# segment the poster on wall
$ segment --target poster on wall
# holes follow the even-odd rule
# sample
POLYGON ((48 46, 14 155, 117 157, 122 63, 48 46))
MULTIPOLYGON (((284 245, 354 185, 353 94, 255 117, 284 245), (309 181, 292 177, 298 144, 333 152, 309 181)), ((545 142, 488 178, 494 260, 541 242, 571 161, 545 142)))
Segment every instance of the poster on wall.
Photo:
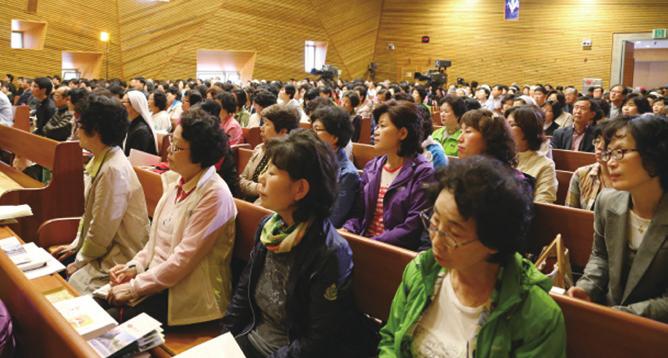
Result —
POLYGON ((505 0, 505 20, 508 21, 515 21, 519 20, 520 2, 520 0, 505 0))

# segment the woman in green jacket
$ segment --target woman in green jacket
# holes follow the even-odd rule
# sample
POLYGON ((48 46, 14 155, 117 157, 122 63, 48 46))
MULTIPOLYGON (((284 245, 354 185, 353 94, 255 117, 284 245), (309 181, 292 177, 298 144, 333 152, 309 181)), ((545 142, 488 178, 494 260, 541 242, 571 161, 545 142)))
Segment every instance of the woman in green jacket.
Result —
POLYGON ((432 249, 422 253, 408 265, 394 299, 387 323, 381 330, 380 357, 565 357, 566 350, 564 321, 560 308, 549 296, 550 280, 517 253, 528 230, 531 214, 531 199, 526 196, 511 170, 497 160, 480 156, 476 156, 455 162, 439 175, 439 180, 432 188, 432 193, 437 196, 432 214, 423 213, 422 217, 432 242, 432 249))

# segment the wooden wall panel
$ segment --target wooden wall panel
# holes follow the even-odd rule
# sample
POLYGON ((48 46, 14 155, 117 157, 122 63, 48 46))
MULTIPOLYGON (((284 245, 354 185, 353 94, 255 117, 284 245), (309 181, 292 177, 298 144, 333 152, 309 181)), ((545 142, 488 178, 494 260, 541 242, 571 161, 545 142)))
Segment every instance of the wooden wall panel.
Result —
POLYGON ((374 60, 379 63, 377 79, 405 80, 407 71, 426 70, 432 66, 435 59, 452 59, 454 64, 447 72, 452 83, 458 77, 492 83, 534 83, 571 84, 580 85, 584 77, 603 78, 605 85, 609 82, 613 33, 649 32, 653 28, 666 26, 668 0, 648 1, 602 0, 565 0, 555 1, 521 0, 520 21, 503 21, 503 0, 426 0, 418 1, 384 0, 374 60), (582 50, 581 40, 591 38, 594 44, 591 50, 582 50), (421 35, 430 35, 430 44, 421 44, 421 35), (396 51, 389 51, 386 47, 389 42, 395 43, 396 51))
POLYGON ((328 42, 327 62, 343 70, 344 78, 363 76, 372 57, 380 14, 381 0, 347 0, 333 4, 312 0, 289 0, 280 2, 264 0, 250 2, 243 0, 194 0, 190 1, 174 0, 168 3, 144 3, 133 0, 119 0, 119 21, 122 41, 123 67, 127 78, 139 74, 155 78, 185 78, 194 77, 196 72, 196 53, 198 49, 249 51, 257 51, 254 78, 275 79, 304 78, 306 74, 303 69, 304 55, 304 42, 308 40, 328 42))
POLYGON ((109 71, 110 77, 122 77, 120 42, 118 28, 116 0, 78 0, 40 1, 36 13, 32 14, 27 13, 26 0, 4 0, 0 6, 0 68, 3 74, 8 72, 18 76, 34 77, 61 73, 62 51, 85 51, 105 53, 105 44, 99 41, 99 32, 104 31, 109 32, 111 37, 109 52, 109 71), (46 21, 47 26, 44 50, 10 49, 10 29, 11 19, 46 21))

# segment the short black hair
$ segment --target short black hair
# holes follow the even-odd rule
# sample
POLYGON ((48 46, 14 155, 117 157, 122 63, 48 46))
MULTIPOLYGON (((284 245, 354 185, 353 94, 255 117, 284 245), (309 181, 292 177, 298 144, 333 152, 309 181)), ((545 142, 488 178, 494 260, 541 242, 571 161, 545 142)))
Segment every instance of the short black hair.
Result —
POLYGON ((219 102, 211 99, 208 99, 198 104, 201 109, 213 116, 216 117, 217 121, 220 122, 219 116, 221 110, 221 106, 219 102))
POLYGON ((407 101, 400 101, 393 100, 380 104, 373 112, 373 117, 379 121, 382 115, 387 113, 391 121, 397 129, 407 128, 407 137, 401 142, 399 150, 397 154, 402 157, 411 157, 422 152, 421 141, 422 136, 421 119, 418 113, 415 103, 407 101))
POLYGON ((254 103, 262 107, 263 108, 265 108, 277 103, 277 99, 276 95, 269 91, 265 90, 260 90, 255 94, 254 99, 254 103))
POLYGON ((190 144, 190 158, 192 163, 199 164, 202 168, 206 168, 215 164, 224 156, 229 149, 227 136, 220 127, 216 118, 200 108, 195 108, 182 115, 180 123, 183 138, 190 144))
POLYGON ((439 107, 446 103, 451 107, 458 122, 467 110, 466 102, 460 97, 452 94, 449 94, 439 100, 438 103, 439 107))
POLYGON ((652 107, 646 97, 644 97, 637 93, 632 93, 626 97, 624 101, 624 106, 628 101, 633 101, 633 102, 637 108, 639 114, 652 113, 652 107))
MULTIPOLYGON (((126 136, 129 124, 127 117, 127 112, 118 100, 93 94, 91 94, 76 102, 77 110, 80 114, 78 124, 89 136, 98 133, 103 143, 108 146, 121 146, 126 136)), ((74 97, 77 89, 72 91, 71 97, 74 97)), ((85 91, 84 88, 79 90, 85 91)))
POLYGON ((659 176, 661 186, 664 191, 668 190, 668 152, 668 120, 664 117, 652 114, 644 114, 646 115, 632 117, 628 116, 622 116, 611 119, 609 124, 604 129, 604 138, 606 142, 606 147, 610 144, 617 131, 623 128, 627 128, 629 133, 632 135, 636 143, 636 149, 641 157, 642 165, 651 177, 659 176))
POLYGON ((236 114, 237 104, 235 97, 229 92, 221 92, 214 98, 219 102, 220 102, 222 109, 224 110, 229 114, 236 114))
POLYGON ((290 133, 287 137, 280 139, 272 139, 267 143, 266 154, 270 159, 271 163, 281 170, 286 171, 292 180, 305 179, 309 184, 309 191, 306 196, 297 202, 293 216, 296 223, 304 222, 313 217, 323 220, 329 217, 337 194, 337 175, 338 171, 337 164, 334 154, 327 144, 320 140, 312 130, 299 129, 290 133))
POLYGON ((199 91, 195 90, 187 90, 185 94, 191 107, 203 101, 203 97, 201 93, 199 91))
POLYGON ((172 94, 176 96, 176 100, 178 100, 180 101, 182 96, 181 91, 175 86, 170 86, 164 90, 168 93, 172 94))
POLYGON ((336 106, 320 106, 310 117, 312 124, 316 121, 320 121, 328 133, 337 138, 337 146, 341 148, 345 147, 352 137, 354 130, 348 114, 344 109, 336 106))
POLYGON ((516 252, 522 252, 532 219, 532 200, 528 196, 520 181, 518 181, 512 169, 495 159, 483 156, 472 157, 451 162, 448 166, 438 171, 436 175, 436 182, 428 186, 428 192, 434 201, 442 190, 450 191, 454 197, 460 215, 465 219, 472 218, 475 222, 478 239, 484 246, 498 251, 489 257, 487 261, 503 265, 509 262, 516 252))
POLYGON ((544 120, 544 114, 537 106, 529 105, 523 105, 525 106, 514 107, 510 109, 507 118, 512 114, 515 125, 521 129, 530 150, 535 151, 539 150, 541 145, 545 139, 543 128, 544 120))
POLYGON ((45 93, 47 97, 49 95, 50 95, 53 89, 53 86, 52 81, 45 77, 39 77, 34 80, 34 83, 41 89, 46 89, 45 93))
POLYGON ((360 98, 358 94, 357 93, 352 91, 347 91, 349 92, 345 92, 343 97, 346 98, 348 98, 350 102, 353 109, 357 107, 360 103, 360 98))
POLYGON ((548 92, 544 86, 539 85, 534 88, 534 93, 536 92, 540 92, 544 94, 545 95, 547 95, 548 92))
POLYGON ((486 109, 479 109, 466 112, 462 118, 462 123, 474 128, 481 133, 485 144, 485 150, 484 154, 497 159, 512 167, 516 166, 516 153, 515 144, 506 121, 502 116, 495 116, 492 112, 486 109))
POLYGON ((237 88, 236 88, 232 90, 232 93, 235 97, 237 105, 237 111, 240 111, 246 103, 247 99, 248 98, 246 93, 243 89, 237 88))
POLYGON ((547 105, 551 105, 553 116, 554 114, 554 119, 558 118, 559 117, 563 114, 563 104, 559 101, 549 100, 544 103, 543 107, 547 105))
POLYGON ((588 102, 590 105, 590 111, 593 111, 595 114, 593 121, 595 122, 602 118, 603 114, 600 108, 598 101, 595 100, 591 97, 585 96, 581 96, 577 98, 576 102, 583 101, 588 102))
POLYGON ((284 92, 288 95, 290 99, 293 99, 296 92, 296 90, 295 86, 291 84, 288 84, 284 86, 284 92))
POLYGON ((481 104, 474 98, 468 97, 464 98, 464 99, 467 110, 468 111, 481 109, 481 104))
POLYGON ((289 132, 299 127, 300 115, 296 109, 286 104, 274 104, 262 110, 261 115, 264 118, 271 121, 274 126, 276 132, 286 129, 289 132))
POLYGON ((414 87, 414 91, 417 91, 419 96, 421 100, 424 100, 426 98, 427 94, 427 90, 424 86, 420 85, 418 85, 414 87))
POLYGON ((155 106, 161 111, 166 109, 167 105, 167 100, 166 96, 164 92, 159 90, 157 90, 152 93, 153 95, 153 101, 155 106))

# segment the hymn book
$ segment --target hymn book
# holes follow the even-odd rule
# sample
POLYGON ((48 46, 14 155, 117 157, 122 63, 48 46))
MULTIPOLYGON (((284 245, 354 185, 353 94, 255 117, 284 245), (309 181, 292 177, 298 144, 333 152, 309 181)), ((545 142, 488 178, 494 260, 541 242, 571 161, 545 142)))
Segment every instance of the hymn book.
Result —
POLYGON ((118 323, 89 295, 85 295, 66 300, 60 301, 53 304, 60 313, 84 339, 89 340, 101 335, 118 325, 118 323))

